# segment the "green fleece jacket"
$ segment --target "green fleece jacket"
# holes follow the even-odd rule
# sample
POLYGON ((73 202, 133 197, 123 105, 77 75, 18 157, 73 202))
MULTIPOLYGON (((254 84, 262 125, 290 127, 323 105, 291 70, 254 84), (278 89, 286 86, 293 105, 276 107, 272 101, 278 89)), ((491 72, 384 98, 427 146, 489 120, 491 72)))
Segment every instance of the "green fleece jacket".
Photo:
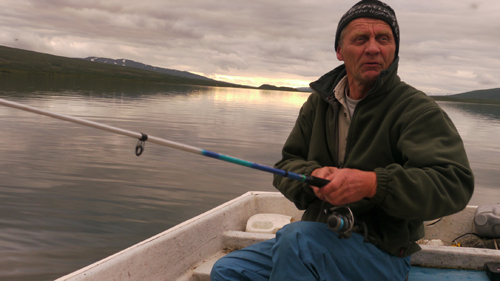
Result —
MULTIPOLYGON (((431 98, 400 80, 397 74, 398 58, 388 69, 382 71, 375 85, 357 106, 349 128, 344 167, 375 172, 377 177, 377 191, 373 198, 366 198, 349 205, 357 221, 363 221, 367 224, 371 242, 384 251, 397 256, 407 256, 421 249, 415 242, 424 236, 423 222, 455 213, 465 208, 473 193, 474 181, 462 140, 449 117, 431 98)), ((276 168, 307 175, 311 174, 313 170, 325 166, 339 167, 336 154, 338 150, 337 128, 339 103, 330 101, 335 100, 333 89, 346 73, 344 64, 331 71, 310 85, 314 91, 302 107, 295 125, 282 150, 282 159, 275 164, 276 168)), ((300 209, 305 210, 302 220, 326 222, 327 217, 323 210, 333 206, 318 199, 307 184, 276 175, 272 184, 300 209)))

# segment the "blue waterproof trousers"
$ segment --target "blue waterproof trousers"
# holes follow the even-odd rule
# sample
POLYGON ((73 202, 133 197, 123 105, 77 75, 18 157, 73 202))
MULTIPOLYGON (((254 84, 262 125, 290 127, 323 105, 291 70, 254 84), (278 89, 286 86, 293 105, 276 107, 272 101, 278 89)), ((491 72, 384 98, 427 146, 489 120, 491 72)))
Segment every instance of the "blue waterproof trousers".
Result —
POLYGON ((370 243, 364 243, 361 235, 355 233, 348 239, 339 239, 337 234, 328 228, 325 223, 299 221, 287 225, 277 233, 276 238, 247 247, 241 250, 235 251, 218 260, 213 267, 211 274, 211 281, 244 280, 258 281, 263 280, 317 280, 350 281, 375 280, 404 281, 410 270, 410 257, 402 258, 393 256, 379 249, 370 243))

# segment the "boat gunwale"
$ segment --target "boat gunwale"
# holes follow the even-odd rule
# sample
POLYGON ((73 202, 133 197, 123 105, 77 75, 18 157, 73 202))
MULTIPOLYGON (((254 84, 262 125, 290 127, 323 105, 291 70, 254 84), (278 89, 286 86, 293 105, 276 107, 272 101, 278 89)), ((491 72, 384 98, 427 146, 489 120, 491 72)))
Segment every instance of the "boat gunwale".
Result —
MULTIPOLYGON (((295 205, 278 192, 268 192, 250 191, 242 195, 168 229, 156 235, 85 267, 60 278, 55 281, 82 280, 146 280, 157 279, 182 281, 191 280, 195 268, 200 266, 203 262, 221 254, 225 244, 238 243, 249 244, 263 238, 257 234, 244 233, 247 242, 238 241, 238 232, 243 233, 245 229, 246 221, 254 214, 271 212, 291 215, 296 220, 300 220, 303 211, 296 210, 295 205)), ((412 255, 411 265, 440 268, 476 269, 480 270, 487 261, 500 261, 500 251, 486 249, 462 248, 446 246, 439 246, 421 245, 422 250, 412 255)), ((438 222, 426 227, 426 238, 433 239, 446 228, 454 224, 462 225, 465 220, 467 224, 461 231, 469 231, 473 225, 469 221, 477 206, 468 206, 464 211, 444 218, 438 222)))
POLYGON ((294 219, 299 220, 303 211, 296 210, 295 206, 278 192, 249 191, 240 196, 213 208, 201 214, 172 227, 154 236, 89 265, 59 278, 55 281, 78 280, 93 280, 97 278, 104 280, 108 279, 114 271, 109 268, 115 268, 121 271, 115 278, 119 280, 134 276, 134 278, 148 279, 161 277, 170 280, 185 280, 185 273, 202 260, 207 259, 222 248, 225 230, 244 230, 246 221, 251 215, 269 210, 276 213, 288 214, 292 211, 294 219), (176 246, 168 251, 168 255, 162 255, 162 260, 153 263, 141 261, 133 255, 157 255, 165 252, 163 244, 176 246), (190 251, 185 248, 190 248, 199 252, 196 260, 187 260, 189 255, 181 251, 190 251), (192 230, 204 234, 202 242, 198 240, 199 236, 193 237, 192 230), (150 273, 138 272, 142 268, 147 266, 150 273), (203 229, 204 225, 211 226, 203 229), (275 206, 270 206, 269 202, 275 206), (182 235, 182 239, 177 238, 182 235), (164 268, 169 265, 169 269, 164 268))

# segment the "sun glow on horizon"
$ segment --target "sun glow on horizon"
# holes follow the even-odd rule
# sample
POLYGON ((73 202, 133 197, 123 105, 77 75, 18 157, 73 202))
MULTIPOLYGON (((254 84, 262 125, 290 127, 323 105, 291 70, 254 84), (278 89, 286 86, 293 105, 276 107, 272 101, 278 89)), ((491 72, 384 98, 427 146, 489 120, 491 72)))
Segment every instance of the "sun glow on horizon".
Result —
POLYGON ((266 77, 248 77, 234 76, 214 74, 206 77, 220 81, 242 85, 258 87, 264 84, 267 84, 279 87, 293 87, 291 88, 307 87, 311 81, 307 80, 293 79, 265 78, 266 77))

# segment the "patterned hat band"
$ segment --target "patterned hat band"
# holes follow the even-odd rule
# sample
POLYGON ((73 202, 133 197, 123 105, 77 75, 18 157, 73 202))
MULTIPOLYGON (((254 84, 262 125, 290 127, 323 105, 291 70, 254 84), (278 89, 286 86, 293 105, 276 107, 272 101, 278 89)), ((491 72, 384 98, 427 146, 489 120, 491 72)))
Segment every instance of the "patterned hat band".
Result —
POLYGON ((340 35, 343 29, 353 20, 359 18, 373 18, 382 20, 386 22, 392 29, 396 44, 396 57, 398 56, 399 46, 399 27, 396 16, 394 11, 391 7, 384 3, 380 1, 376 0, 363 0, 354 5, 354 6, 343 15, 339 22, 337 29, 335 43, 335 48, 337 49, 340 39, 340 35))

